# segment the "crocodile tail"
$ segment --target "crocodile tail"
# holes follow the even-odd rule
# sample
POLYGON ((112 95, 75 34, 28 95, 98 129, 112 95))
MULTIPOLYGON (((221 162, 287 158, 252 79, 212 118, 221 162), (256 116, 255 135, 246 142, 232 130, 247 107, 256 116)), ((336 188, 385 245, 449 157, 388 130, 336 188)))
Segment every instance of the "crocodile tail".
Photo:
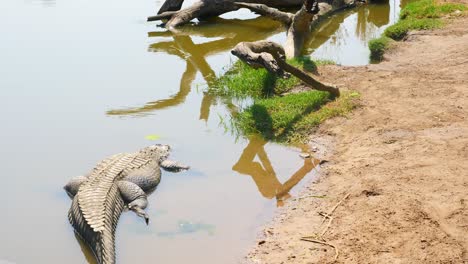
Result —
MULTIPOLYGON (((77 196, 73 200, 72 205, 69 211, 68 218, 76 233, 82 238, 92 251, 96 258, 99 264, 115 264, 115 232, 119 218, 124 208, 124 203, 120 195, 113 195, 112 202, 109 202, 106 207, 106 219, 104 226, 98 231, 94 231, 92 227, 87 222, 80 208, 77 196)), ((111 192, 116 194, 119 192, 116 185, 111 192)))

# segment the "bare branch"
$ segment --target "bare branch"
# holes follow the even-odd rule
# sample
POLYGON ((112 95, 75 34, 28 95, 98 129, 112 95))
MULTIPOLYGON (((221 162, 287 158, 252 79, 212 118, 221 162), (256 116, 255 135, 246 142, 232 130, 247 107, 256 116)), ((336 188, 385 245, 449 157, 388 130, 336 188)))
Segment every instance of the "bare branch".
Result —
POLYGON ((267 5, 261 4, 256 4, 241 2, 239 2, 235 4, 240 7, 246 8, 254 12, 263 16, 266 16, 274 20, 279 21, 287 25, 287 26, 292 22, 293 14, 287 13, 288 12, 283 12, 275 8, 268 7, 267 5))
POLYGON ((161 20, 173 18, 171 17, 175 15, 179 12, 177 11, 168 11, 163 13, 162 13, 155 16, 151 16, 147 18, 148 23, 149 22, 152 21, 156 21, 161 20))
MULTIPOLYGON (((169 19, 165 26, 168 28, 174 28, 190 22, 193 18, 203 19, 215 17, 228 12, 235 11, 241 7, 236 4, 236 0, 200 0, 195 2, 189 7, 181 9, 182 0, 166 0, 166 1, 158 12, 158 16, 152 16, 148 18, 148 21, 152 21, 164 19, 169 19), (160 15, 166 14, 163 16, 160 15)), ((268 7, 297 7, 301 5, 304 0, 241 0, 242 2, 249 3, 266 5, 268 7)))

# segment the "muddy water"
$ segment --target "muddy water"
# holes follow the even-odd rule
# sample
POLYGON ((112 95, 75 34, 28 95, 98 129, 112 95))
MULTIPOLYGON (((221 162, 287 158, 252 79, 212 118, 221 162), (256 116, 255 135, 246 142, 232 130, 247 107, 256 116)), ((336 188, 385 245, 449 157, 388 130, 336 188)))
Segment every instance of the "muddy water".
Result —
MULTIPOLYGON (((2 167, 0 202, 0 263, 93 263, 90 253, 75 237, 66 216, 70 201, 61 188, 70 177, 84 173, 103 157, 123 151, 132 151, 152 143, 167 143, 174 147, 173 158, 192 165, 191 171, 178 174, 163 173, 163 179, 156 192, 150 195, 148 212, 152 220, 149 227, 131 213, 125 213, 121 218, 117 234, 118 263, 235 263, 252 242, 258 227, 270 217, 275 207, 280 206, 297 192, 297 186, 314 177, 315 160, 301 160, 297 154, 301 151, 265 142, 258 138, 242 139, 227 133, 219 120, 228 118, 236 108, 232 102, 210 96, 203 91, 233 58, 227 52, 240 41, 251 41, 268 38, 283 42, 284 34, 282 26, 265 18, 256 18, 245 11, 226 15, 215 24, 192 26, 170 33, 144 21, 161 3, 152 1, 94 0, 3 0, 0 12, 0 156, 2 167), (245 20, 232 20, 240 16, 245 20)), ((334 34, 357 12, 351 11, 344 17, 338 16, 338 28, 319 31, 334 34)), ((314 55, 327 45, 311 40, 309 47, 315 49, 314 55)), ((367 14, 364 24, 372 23, 367 14)), ((366 59, 356 55, 355 62, 366 59)))

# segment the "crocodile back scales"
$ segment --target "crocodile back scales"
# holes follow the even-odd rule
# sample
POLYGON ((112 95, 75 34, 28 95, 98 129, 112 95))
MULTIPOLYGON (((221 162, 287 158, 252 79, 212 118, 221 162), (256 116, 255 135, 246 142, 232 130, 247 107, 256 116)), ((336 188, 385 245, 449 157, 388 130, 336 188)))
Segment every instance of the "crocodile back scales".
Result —
POLYGON ((121 196, 116 182, 120 180, 126 172, 142 167, 150 162, 150 159, 138 153, 122 153, 110 157, 98 163, 91 173, 87 181, 83 183, 73 201, 69 213, 69 220, 75 230, 79 235, 91 248, 99 263, 115 263, 115 232, 120 215, 124 207, 124 202, 121 196))

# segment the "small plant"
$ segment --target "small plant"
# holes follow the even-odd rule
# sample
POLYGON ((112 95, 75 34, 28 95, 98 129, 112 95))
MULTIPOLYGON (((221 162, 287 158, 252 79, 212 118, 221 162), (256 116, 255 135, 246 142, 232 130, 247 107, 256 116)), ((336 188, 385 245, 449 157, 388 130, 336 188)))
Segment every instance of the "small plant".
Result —
POLYGON ((369 48, 371 52, 370 57, 372 62, 378 62, 382 60, 386 49, 388 49, 389 45, 392 40, 386 36, 382 36, 382 37, 375 39, 370 40, 369 43, 369 48))

